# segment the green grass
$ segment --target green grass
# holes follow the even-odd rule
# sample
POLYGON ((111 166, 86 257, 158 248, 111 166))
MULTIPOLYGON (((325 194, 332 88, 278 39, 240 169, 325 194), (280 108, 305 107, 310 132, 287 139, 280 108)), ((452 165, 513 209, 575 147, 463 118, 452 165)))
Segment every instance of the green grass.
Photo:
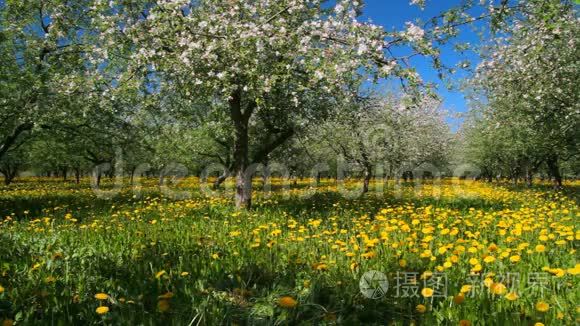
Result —
POLYGON ((193 195, 188 200, 173 200, 162 196, 154 185, 154 180, 148 180, 141 198, 128 188, 111 200, 96 198, 86 183, 78 186, 45 179, 24 182, 1 190, 0 212, 7 217, 0 226, 0 284, 5 290, 0 296, 0 318, 15 320, 19 324, 203 325, 340 324, 458 324, 460 320, 489 325, 568 324, 575 322, 578 298, 578 276, 568 273, 561 278, 548 273, 548 288, 541 293, 524 280, 517 290, 520 298, 513 302, 489 293, 487 289, 457 306, 452 300, 470 274, 469 258, 476 257, 481 261, 489 253, 499 258, 477 274, 519 272, 522 278, 545 267, 571 269, 575 267, 578 232, 575 224, 578 214, 575 198, 552 193, 546 189, 514 189, 462 182, 456 189, 444 183, 442 196, 419 194, 406 184, 399 194, 393 189, 349 200, 338 194, 331 181, 327 181, 314 196, 305 196, 307 182, 302 183, 289 195, 283 196, 280 189, 268 196, 257 191, 254 210, 237 213, 227 192, 215 197, 202 197, 196 180, 184 182, 181 189, 190 189, 193 195), (459 245, 480 247, 476 253, 458 253, 459 261, 448 269, 448 296, 441 298, 398 298, 392 285, 386 297, 376 300, 365 298, 359 291, 359 281, 364 271, 375 270, 385 273, 393 285, 398 272, 436 271, 459 245), (543 228, 555 237, 546 242, 546 253, 536 253, 534 249, 543 228), (513 264, 498 254, 507 249, 522 256, 520 263, 513 264), (289 295, 299 303, 293 308, 281 307, 276 300, 289 295), (532 228, 508 241, 509 235, 518 223, 532 228), (539 313, 533 306, 540 301, 548 301, 551 310, 539 313), (498 221, 511 223, 506 236, 499 235, 498 221), (412 227, 410 231, 390 230, 385 227, 404 224, 412 227), (458 235, 438 234, 442 229, 458 227, 458 235), (99 315, 94 311, 100 304, 111 308, 107 314, 99 315), (378 244, 365 248, 365 237, 379 239, 378 244), (433 259, 419 257, 425 248, 433 251, 433 259), (93 295, 103 292, 111 297, 105 301, 96 300, 93 295), (423 315, 416 311, 417 304, 425 304, 429 310, 423 315), (446 245, 453 247, 444 254, 437 254, 437 248, 446 245), (435 231, 433 239, 421 230, 432 226, 435 231), (169 309, 160 309, 163 299, 169 304, 169 309), (497 252, 488 248, 492 243, 500 247, 497 252), (366 252, 374 252, 375 257, 365 258, 366 252), (517 249, 521 243, 528 243, 528 248, 517 249), (561 245, 554 244, 558 239, 567 240, 561 245), (523 217, 507 218, 516 212, 523 217), (380 213, 390 207, 394 212, 380 213), (170 291, 173 297, 162 299, 170 291), (381 239, 382 231, 389 239, 381 239), (462 192, 474 190, 471 195, 462 192))

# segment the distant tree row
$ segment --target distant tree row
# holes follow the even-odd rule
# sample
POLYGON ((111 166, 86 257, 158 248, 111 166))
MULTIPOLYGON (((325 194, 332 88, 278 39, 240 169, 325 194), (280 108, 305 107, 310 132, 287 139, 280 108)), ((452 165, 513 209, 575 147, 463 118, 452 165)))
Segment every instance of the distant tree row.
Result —
POLYGON ((367 188, 375 166, 383 166, 384 174, 395 178, 425 165, 434 170, 449 168, 451 153, 463 143, 461 160, 473 162, 487 175, 517 178, 537 174, 543 166, 559 184, 563 163, 578 171, 572 162, 577 158, 578 103, 577 18, 569 1, 465 1, 426 22, 409 22, 403 30, 387 31, 383 27, 360 20, 365 1, 287 0, 272 1, 219 0, 128 1, 124 0, 2 1, 0 7, 0 170, 7 184, 22 170, 32 170, 40 174, 76 178, 90 173, 98 186, 103 175, 156 175, 163 184, 166 174, 182 166, 195 175, 217 163, 215 188, 230 176, 236 180, 236 205, 241 208, 251 207, 252 180, 257 164, 268 166, 275 162, 285 164, 292 176, 310 176, 313 164, 324 163, 335 166, 342 160, 358 168, 367 188), (481 101, 458 138, 451 133, 432 87, 423 81, 412 64, 412 57, 427 57, 442 77, 457 69, 445 65, 440 50, 458 35, 462 27, 485 21, 496 42, 490 49, 473 85, 486 101, 481 101), (397 82, 390 95, 379 89, 397 82))
POLYGON ((580 89, 577 84, 580 79, 580 24, 573 4, 559 1, 547 1, 531 6, 512 22, 505 36, 497 39, 485 52, 484 60, 478 68, 472 84, 478 98, 474 102, 473 109, 464 127, 465 153, 468 159, 479 167, 484 178, 491 180, 497 177, 509 178, 515 182, 525 181, 530 185, 534 177, 551 178, 558 187, 562 186, 563 173, 576 177, 580 166, 578 141, 580 137, 580 89))

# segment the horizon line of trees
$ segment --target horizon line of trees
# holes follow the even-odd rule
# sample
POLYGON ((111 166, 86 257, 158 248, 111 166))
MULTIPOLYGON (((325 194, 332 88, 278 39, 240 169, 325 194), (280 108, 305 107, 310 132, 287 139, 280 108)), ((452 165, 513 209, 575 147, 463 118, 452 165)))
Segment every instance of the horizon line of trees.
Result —
POLYGON ((444 169, 467 162, 476 166, 487 180, 499 176, 519 180, 546 173, 561 187, 563 172, 578 175, 579 90, 574 85, 578 78, 578 19, 573 3, 567 0, 513 0, 465 1, 425 22, 409 22, 403 30, 390 30, 360 19, 365 1, 287 0, 272 1, 214 0, 135 1, 115 0, 35 0, 0 2, 0 156, 0 172, 9 184, 23 168, 59 174, 60 176, 94 174, 98 186, 103 175, 121 168, 132 176, 147 162, 150 173, 157 172, 161 183, 174 164, 180 164, 195 172, 216 163, 224 167, 216 181, 216 189, 229 177, 236 179, 236 207, 251 208, 253 164, 284 164, 296 175, 306 175, 309 166, 339 156, 359 169, 367 191, 373 165, 386 161, 387 175, 403 174, 425 164, 444 169), (446 122, 447 115, 429 83, 422 81, 410 58, 425 57, 444 80, 457 70, 470 67, 465 61, 449 67, 441 57, 441 48, 453 43, 464 27, 486 23, 488 41, 480 51, 484 62, 474 71, 468 87, 474 95, 471 111, 459 133, 453 134, 446 122), (399 83, 388 92, 378 91, 391 81, 399 83))

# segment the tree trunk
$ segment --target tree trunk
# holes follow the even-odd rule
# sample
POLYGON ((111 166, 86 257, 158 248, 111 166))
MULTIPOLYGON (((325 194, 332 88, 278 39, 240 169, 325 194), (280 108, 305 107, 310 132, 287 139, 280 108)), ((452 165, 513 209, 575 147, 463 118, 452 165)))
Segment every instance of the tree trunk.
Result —
POLYGON ((20 124, 13 130, 11 134, 10 134, 0 141, 0 157, 1 159, 16 142, 22 133, 31 130, 35 125, 31 122, 25 122, 20 124))
POLYGON ((0 171, 4 176, 4 181, 5 185, 10 185, 18 174, 19 166, 17 165, 7 165, 1 170, 0 171))
POLYGON ((4 184, 7 186, 11 184, 13 179, 12 175, 10 171, 4 171, 0 172, 4 175, 4 184))
POLYGON ((251 175, 244 169, 238 169, 236 176, 236 192, 235 197, 236 207, 239 209, 250 209, 251 207, 252 186, 251 179, 251 175))
POLYGON ((366 166, 365 169, 364 175, 363 194, 369 193, 368 192, 369 190, 369 186, 372 175, 372 167, 370 166, 366 166))
POLYGON ((230 115, 235 129, 234 138, 233 154, 234 166, 234 172, 236 176, 236 185, 235 198, 236 208, 241 209, 251 209, 252 183, 252 174, 249 170, 249 140, 248 129, 249 119, 256 104, 248 104, 242 113, 242 105, 241 90, 237 89, 232 95, 229 101, 230 115))
POLYGON ((266 159, 263 164, 264 166, 263 165, 262 177, 262 181, 263 185, 266 185, 270 176, 270 171, 268 165, 268 160, 266 159))
POLYGON ((80 184, 80 170, 79 168, 75 168, 75 180, 77 185, 80 184))
POLYGON ((533 174, 532 169, 528 167, 526 171, 526 183, 528 187, 532 187, 533 183, 533 174))
POLYGON ((219 176, 218 177, 214 182, 213 185, 214 190, 215 190, 219 189, 229 176, 229 171, 224 171, 224 173, 219 176))
POLYGON ((555 156, 551 156, 547 161, 548 171, 549 169, 550 174, 553 179, 554 183, 555 188, 561 188, 562 186, 562 176, 561 176, 558 162, 558 158, 555 156))
POLYGON ((130 174, 130 183, 132 186, 134 179, 134 175, 137 168, 137 166, 136 166, 132 168, 130 174))

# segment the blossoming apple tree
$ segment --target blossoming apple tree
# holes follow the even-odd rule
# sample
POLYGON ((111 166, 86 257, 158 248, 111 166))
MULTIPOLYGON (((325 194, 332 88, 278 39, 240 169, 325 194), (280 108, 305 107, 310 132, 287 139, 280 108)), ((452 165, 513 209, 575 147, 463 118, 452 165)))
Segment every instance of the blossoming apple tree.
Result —
MULTIPOLYGON (((516 180, 521 173, 531 182, 531 176, 544 164, 558 186, 562 183, 559 166, 562 162, 577 158, 578 154, 579 106, 579 94, 576 82, 579 77, 578 49, 580 25, 572 4, 565 1, 528 1, 507 32, 494 39, 477 71, 474 82, 479 88, 486 102, 478 117, 474 130, 479 130, 480 136, 473 138, 474 148, 480 148, 479 152, 495 155, 496 165, 509 169, 509 175, 516 180), (487 138, 490 142, 485 142, 478 138, 487 138), (481 148, 482 144, 494 144, 481 148), (497 153, 498 148, 502 148, 501 153, 497 153)), ((489 163, 490 155, 484 155, 489 163)))
MULTIPOLYGON (((312 107, 302 105, 303 98, 313 95, 337 99, 348 83, 360 83, 369 77, 375 79, 398 75, 407 85, 420 85, 420 80, 414 70, 398 64, 397 58, 386 55, 386 49, 407 42, 423 42, 424 31, 413 24, 405 31, 391 37, 379 26, 358 21, 357 14, 361 3, 354 1, 339 1, 332 7, 322 0, 244 1, 207 1, 163 0, 153 4, 133 7, 124 1, 96 1, 94 21, 102 26, 100 41, 94 48, 95 67, 102 67, 122 54, 123 43, 130 52, 126 68, 118 78, 119 82, 140 76, 148 76, 161 89, 177 89, 192 106, 196 98, 214 98, 213 108, 226 111, 233 135, 233 171, 236 177, 236 202, 238 207, 249 207, 251 203, 251 168, 248 130, 260 112, 269 111, 275 116, 279 113, 291 112, 287 117, 305 116, 312 107)), ((271 146, 263 146, 266 153, 275 149, 283 140, 274 139, 271 146)), ((281 138, 290 133, 281 129, 281 138)), ((284 123, 274 120, 274 124, 284 123)))

